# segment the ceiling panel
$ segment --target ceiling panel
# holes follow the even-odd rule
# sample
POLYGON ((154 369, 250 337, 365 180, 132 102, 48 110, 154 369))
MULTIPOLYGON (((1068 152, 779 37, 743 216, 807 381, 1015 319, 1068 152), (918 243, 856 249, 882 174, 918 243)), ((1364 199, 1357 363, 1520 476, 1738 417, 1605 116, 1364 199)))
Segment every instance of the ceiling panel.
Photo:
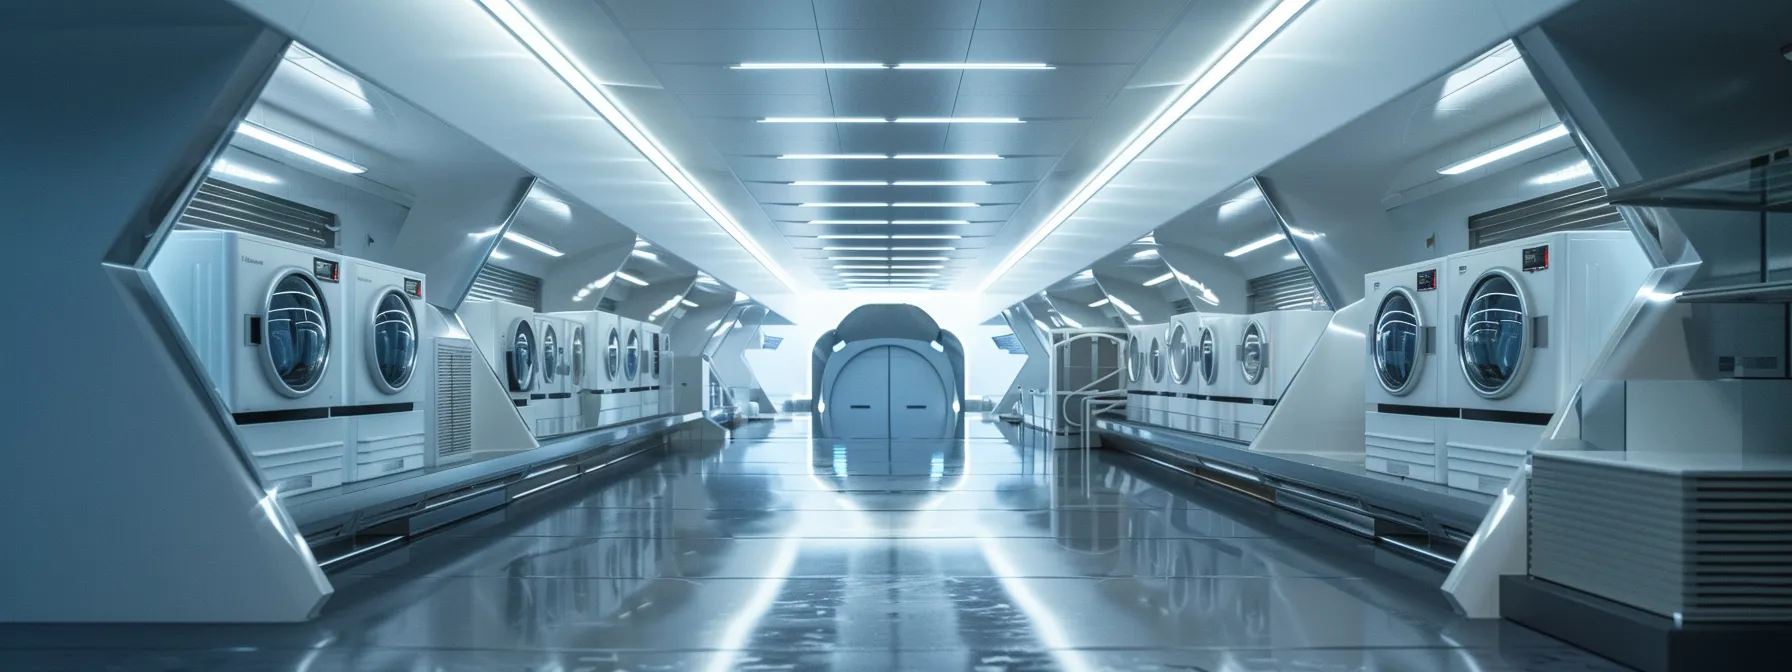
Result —
POLYGON ((964 55, 966 61, 999 62, 1038 62, 1054 64, 1134 64, 1144 59, 1156 46, 1162 32, 1160 27, 1137 30, 1065 29, 1010 30, 978 29, 969 44, 969 53, 964 55))
POLYGON ((815 3, 814 12, 817 25, 823 29, 883 29, 896 30, 919 29, 971 29, 978 21, 978 3, 959 0, 903 0, 896 2, 885 0, 829 0, 815 3))
POLYGON ((890 64, 906 62, 957 62, 965 60, 972 37, 971 30, 917 30, 869 29, 865 30, 821 30, 819 36, 822 52, 828 62, 874 62, 890 64))
POLYGON ((849 110, 871 116, 950 116, 963 74, 955 71, 864 70, 860 71, 831 71, 827 73, 828 85, 842 116, 849 110))
POLYGON ((1129 0, 1125 2, 1091 2, 1079 0, 981 0, 976 27, 985 29, 1159 29, 1174 22, 1181 10, 1188 4, 1188 0, 1129 0))
POLYGON ((722 63, 706 64, 662 64, 656 64, 655 69, 664 87, 675 94, 699 93, 708 94, 829 94, 829 82, 827 74, 816 71, 732 70, 722 63))
POLYGON ((631 30, 629 39, 645 60, 657 63, 710 64, 733 64, 743 62, 811 62, 823 60, 823 52, 813 29, 789 30, 763 30, 755 31, 731 29, 690 30, 682 29, 631 30))
POLYGON ((771 117, 830 116, 834 114, 832 98, 825 94, 688 94, 678 96, 692 117, 705 117, 756 118, 771 117))
POLYGON ((627 29, 728 29, 733 30, 814 29, 816 20, 810 0, 755 0, 748 2, 733 0, 607 0, 604 4, 613 14, 621 26, 627 29))

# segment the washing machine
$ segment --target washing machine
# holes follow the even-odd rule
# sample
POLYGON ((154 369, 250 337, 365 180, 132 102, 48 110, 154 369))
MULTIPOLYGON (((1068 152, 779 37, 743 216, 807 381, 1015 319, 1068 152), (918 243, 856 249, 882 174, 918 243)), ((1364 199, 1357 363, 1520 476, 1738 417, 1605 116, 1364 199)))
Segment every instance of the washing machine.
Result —
POLYGON ((1447 337, 1452 314, 1447 304, 1447 277, 1441 272, 1447 260, 1440 258, 1365 275, 1365 297, 1375 309, 1365 332, 1368 336, 1368 375, 1365 380, 1365 468, 1370 471, 1434 483, 1445 482, 1446 464, 1443 434, 1443 415, 1454 412, 1443 403, 1445 379, 1451 375, 1453 340, 1447 337))
POLYGON ((541 410, 531 397, 538 385, 541 352, 532 308, 500 300, 473 300, 466 302, 458 312, 470 335, 504 385, 522 421, 532 432, 535 428, 537 411, 541 410))
POLYGON ((628 397, 628 383, 624 373, 625 345, 626 341, 622 317, 608 313, 599 313, 600 326, 598 332, 601 344, 600 391, 595 396, 600 411, 599 426, 607 426, 623 422, 624 405, 628 397))
POLYGON ((566 389, 569 394, 560 407, 562 430, 568 432, 579 431, 596 427, 600 410, 597 399, 606 388, 601 368, 602 313, 595 311, 568 311, 549 314, 562 320, 565 324, 567 378, 566 389))
POLYGON ((343 418, 332 416, 332 409, 343 404, 343 377, 342 258, 330 253, 238 232, 189 229, 170 232, 150 266, 151 276, 234 421, 265 486, 285 496, 336 486, 342 482, 346 435, 343 418))
POLYGON ((1630 231, 1587 231, 1552 233, 1452 255, 1444 267, 1451 277, 1445 304, 1454 310, 1451 336, 1455 365, 1444 386, 1445 405, 1461 409, 1459 418, 1444 420, 1448 485, 1497 494, 1521 465, 1554 414, 1565 404, 1610 337, 1652 268, 1630 231))
POLYGON ((347 454, 344 465, 345 481, 358 481, 419 469, 424 465, 427 442, 425 399, 429 382, 420 340, 421 334, 430 333, 424 326, 425 275, 355 258, 345 258, 343 265, 345 292, 343 327, 346 383, 344 404, 347 417, 347 454))
POLYGON ((1139 333, 1142 350, 1143 371, 1145 376, 1144 386, 1147 413, 1142 422, 1160 426, 1168 426, 1169 399, 1165 395, 1170 393, 1171 387, 1167 373, 1168 365, 1167 348, 1168 322, 1148 325, 1142 325, 1139 333))
POLYGON ((626 389, 621 399, 621 420, 625 422, 641 419, 643 410, 643 403, 646 396, 642 367, 643 360, 642 329, 642 321, 624 317, 620 319, 621 331, 623 341, 622 356, 622 371, 623 379, 621 386, 626 389))
POLYGON ((644 323, 641 330, 643 343, 641 368, 643 386, 648 389, 643 393, 641 413, 642 417, 652 417, 661 414, 661 407, 663 328, 658 324, 644 323))
POLYGON ((570 372, 567 356, 568 323, 561 318, 537 313, 533 318, 540 351, 537 386, 530 394, 531 406, 536 407, 533 430, 536 437, 555 436, 566 432, 564 421, 564 405, 571 399, 570 372))
POLYGON ((1236 364, 1238 335, 1243 329, 1243 316, 1217 313, 1203 313, 1200 319, 1201 329, 1196 338, 1197 400, 1193 427, 1195 432, 1211 436, 1230 439, 1237 438, 1236 408, 1242 400, 1237 391, 1241 384, 1236 364))
POLYGON ((1126 420, 1143 423, 1148 415, 1148 404, 1146 390, 1146 375, 1144 369, 1144 349, 1141 327, 1129 326, 1127 330, 1127 340, 1124 353, 1124 363, 1127 395, 1126 420))
POLYGON ((1239 396, 1245 398, 1234 408, 1237 440, 1253 441, 1331 321, 1333 313, 1328 310, 1285 310, 1257 314, 1246 317, 1239 335, 1239 396))
POLYGON ((1199 314, 1193 312, 1172 317, 1166 342, 1166 361, 1168 389, 1166 395, 1168 427, 1191 432, 1194 427, 1198 382, 1196 373, 1197 343, 1200 327, 1199 314))

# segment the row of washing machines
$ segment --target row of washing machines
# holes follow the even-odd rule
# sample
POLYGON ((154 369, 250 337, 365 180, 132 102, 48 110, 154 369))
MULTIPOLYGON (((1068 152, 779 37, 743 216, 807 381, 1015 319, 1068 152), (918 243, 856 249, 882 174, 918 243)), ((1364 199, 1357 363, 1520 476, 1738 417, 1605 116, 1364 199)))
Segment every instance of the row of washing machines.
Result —
POLYGON ((1128 378, 1127 419, 1206 435, 1247 442, 1255 438, 1331 319, 1331 310, 1288 310, 1246 315, 1207 313, 1189 313, 1176 316, 1167 324, 1130 326, 1125 364, 1128 378))
POLYGON ((602 427, 660 414, 662 405, 661 379, 669 362, 669 341, 660 326, 599 311, 536 313, 530 307, 499 300, 469 300, 458 312, 479 349, 487 354, 521 415, 538 438, 602 427), (594 349, 598 353, 596 365, 591 362, 594 349))
POLYGON ((1629 231, 1583 231, 1546 234, 1366 275, 1364 296, 1376 307, 1368 335, 1365 434, 1367 470, 1491 494, 1498 493, 1522 465, 1556 413, 1566 404, 1600 353, 1653 267, 1629 231))

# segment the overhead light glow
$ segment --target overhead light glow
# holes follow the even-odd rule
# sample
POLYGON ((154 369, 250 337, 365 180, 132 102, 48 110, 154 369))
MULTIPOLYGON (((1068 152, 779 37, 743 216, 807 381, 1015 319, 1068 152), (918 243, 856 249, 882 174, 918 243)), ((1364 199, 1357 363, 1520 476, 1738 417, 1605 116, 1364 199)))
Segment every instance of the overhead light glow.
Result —
POLYGON ((1299 256, 1298 252, 1291 252, 1283 257, 1284 260, 1298 260, 1299 256))
POLYGON ((962 239, 962 236, 949 234, 925 234, 911 235, 899 234, 890 236, 891 239, 928 240, 951 240, 962 239))
POLYGON ((899 159, 922 160, 998 160, 1004 157, 993 154, 898 154, 893 157, 899 159))
POLYGON ((817 225, 874 225, 889 224, 887 220, 847 219, 842 219, 838 220, 809 220, 806 224, 817 225))
POLYGON ((899 117, 895 119, 895 123, 938 124, 1021 124, 1026 122, 1022 119, 1013 117, 899 117))
POLYGON ((1143 259, 1157 257, 1161 253, 1156 249, 1147 249, 1134 253, 1131 257, 1131 259, 1143 259))
POLYGON ((945 246, 936 246, 934 247, 891 247, 890 250, 895 251, 951 251, 956 248, 945 246))
POLYGON ((1092 269, 1085 269, 1074 276, 1075 279, 1080 280, 1088 280, 1093 279, 1094 275, 1092 269))
POLYGON ((872 234, 831 234, 816 236, 821 239, 889 239, 888 235, 872 234))
POLYGON ((651 243, 644 239, 637 238, 633 245, 635 248, 650 247, 651 243))
POLYGON ((798 207, 817 208, 836 208, 859 207, 887 207, 891 204, 880 202, 817 202, 815 203, 800 203, 798 207))
POLYGON ((887 155, 881 154, 784 154, 777 158, 785 160, 879 160, 891 158, 887 155))
POLYGON ((980 207, 980 204, 969 202, 897 202, 890 204, 891 207, 906 208, 961 208, 980 207))
POLYGON ((1091 308, 1096 308, 1104 306, 1109 304, 1111 300, 1104 298, 1099 300, 1087 305, 1091 308))
POLYGON ((647 250, 638 248, 631 251, 631 255, 645 259, 657 261, 659 258, 657 254, 647 250))
POLYGON ((630 274, 619 271, 614 274, 614 276, 623 280, 639 286, 648 286, 648 282, 630 274))
POLYGON ((822 247, 823 251, 886 251, 890 248, 884 247, 854 246, 839 247, 832 246, 822 247))
POLYGON ((685 306, 691 308, 697 308, 701 305, 697 303, 686 298, 681 298, 680 303, 685 306))
POLYGON ((822 187, 825 186, 888 186, 890 183, 883 181, 853 181, 849 180, 837 181, 824 181, 794 181, 789 183, 790 186, 822 187))
POLYGON ((917 180, 892 182, 893 186, 989 186, 990 182, 979 180, 941 180, 937 181, 917 180))
POLYGON ((768 117, 760 119, 758 123, 888 123, 889 119, 878 117, 768 117))
POLYGON ((258 140, 295 155, 339 171, 354 174, 366 173, 368 168, 248 121, 238 123, 236 132, 241 135, 258 140))
POLYGON ((1544 185, 1591 178, 1594 174, 1590 165, 1587 161, 1583 160, 1567 168, 1546 173, 1530 180, 1533 184, 1544 185))
POLYGON ((562 257, 564 253, 551 246, 513 231, 506 231, 504 235, 505 239, 525 246, 552 257, 562 257))
POLYGON ((510 255, 501 252, 494 249, 489 256, 490 259, 502 260, 509 259, 510 255))
POLYGON ((1191 109, 1208 95, 1314 0, 1282 0, 1202 73, 1173 101, 1137 132, 1046 217, 1026 238, 997 265, 979 286, 978 291, 986 291, 1070 217, 1174 124, 1188 115, 1191 109))
POLYGON ((949 261, 949 257, 907 257, 897 256, 889 258, 892 261, 949 261))
POLYGON ((1045 63, 1010 63, 994 62, 972 63, 936 63, 923 62, 919 63, 900 63, 895 66, 896 69, 937 70, 1052 70, 1056 67, 1045 63))
POLYGON ((881 63, 851 62, 845 63, 807 62, 778 63, 756 62, 748 62, 730 66, 731 69, 744 70, 822 70, 841 69, 845 70, 856 69, 889 69, 888 65, 881 63))
POLYGON ((224 159, 220 158, 213 162, 209 172, 233 177, 253 182, 265 184, 276 184, 281 181, 273 176, 224 159))
POLYGON ((1175 272, 1170 272, 1153 278, 1142 283, 1143 286, 1150 287, 1158 285, 1167 282, 1175 277, 1175 272))
POLYGON ((870 264, 838 264, 832 267, 836 270, 887 270, 891 268, 889 265, 870 264))
POLYGON ((1136 318, 1140 316, 1140 312, 1118 297, 1109 296, 1109 298, 1113 304, 1123 312, 1136 318))
POLYGON ((667 153, 644 130, 640 128, 589 79, 524 12, 510 0, 477 0, 481 5, 623 136, 701 209, 787 288, 799 292, 797 285, 777 262, 667 153))
POLYGON ((1439 169, 1438 173, 1446 175, 1457 175, 1490 164, 1544 144, 1552 140, 1567 136, 1568 132, 1564 124, 1559 123, 1483 153, 1464 161, 1439 169))
POLYGON ((895 225, 965 225, 970 224, 970 220, 950 220, 940 219, 936 220, 920 219, 914 219, 912 220, 893 220, 888 223, 895 225))
POLYGON ((1286 235, 1282 233, 1277 233, 1251 242, 1225 253, 1225 257, 1237 257, 1268 246, 1286 239, 1286 235))

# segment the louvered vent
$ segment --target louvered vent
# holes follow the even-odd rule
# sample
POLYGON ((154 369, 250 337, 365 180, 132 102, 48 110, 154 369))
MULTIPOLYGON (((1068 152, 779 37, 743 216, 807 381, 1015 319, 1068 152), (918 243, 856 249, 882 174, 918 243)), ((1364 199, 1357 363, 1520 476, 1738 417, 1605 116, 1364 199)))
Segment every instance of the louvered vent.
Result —
POLYGON ((1256 313, 1283 310, 1329 309, 1319 292, 1314 277, 1305 266, 1250 279, 1247 287, 1249 313, 1256 313))
POLYGON ((996 347, 1011 354, 1026 355, 1026 350, 1015 334, 1009 333, 1004 335, 991 337, 996 347))
POLYGON ((1196 310, 1191 300, 1186 298, 1178 298, 1171 303, 1172 315, 1179 315, 1196 312, 1196 310))
POLYGON ((212 178, 203 178, 197 192, 179 215, 178 225, 211 229, 239 231, 309 247, 332 250, 336 248, 338 225, 334 214, 212 178))
POLYGON ((1756 461, 1734 460, 1724 469, 1698 470, 1682 461, 1641 455, 1629 457, 1635 464, 1590 457, 1536 453, 1529 488, 1530 573, 1534 576, 1664 616, 1678 616, 1689 622, 1736 621, 1792 621, 1792 585, 1786 581, 1787 568, 1792 566, 1792 519, 1784 513, 1792 508, 1792 460, 1767 457, 1756 461))
POLYGON ((1596 181, 1496 210, 1472 216, 1468 220, 1470 249, 1473 249, 1557 231, 1623 229, 1625 224, 1616 208, 1608 203, 1605 189, 1596 181))
POLYGON ((529 307, 537 311, 541 311, 542 280, 537 277, 497 266, 487 263, 480 271, 468 296, 469 300, 480 299, 501 300, 529 307))
POLYGON ((613 298, 603 298, 598 301, 597 310, 605 312, 615 313, 618 305, 618 302, 613 298))
POLYGON ((763 336, 762 347, 765 350, 777 350, 783 341, 783 337, 763 336))
POLYGON ((473 448, 472 413, 472 376, 475 357, 472 342, 462 339, 438 339, 436 340, 435 363, 434 412, 431 424, 431 441, 436 463, 450 462, 470 454, 473 448))

